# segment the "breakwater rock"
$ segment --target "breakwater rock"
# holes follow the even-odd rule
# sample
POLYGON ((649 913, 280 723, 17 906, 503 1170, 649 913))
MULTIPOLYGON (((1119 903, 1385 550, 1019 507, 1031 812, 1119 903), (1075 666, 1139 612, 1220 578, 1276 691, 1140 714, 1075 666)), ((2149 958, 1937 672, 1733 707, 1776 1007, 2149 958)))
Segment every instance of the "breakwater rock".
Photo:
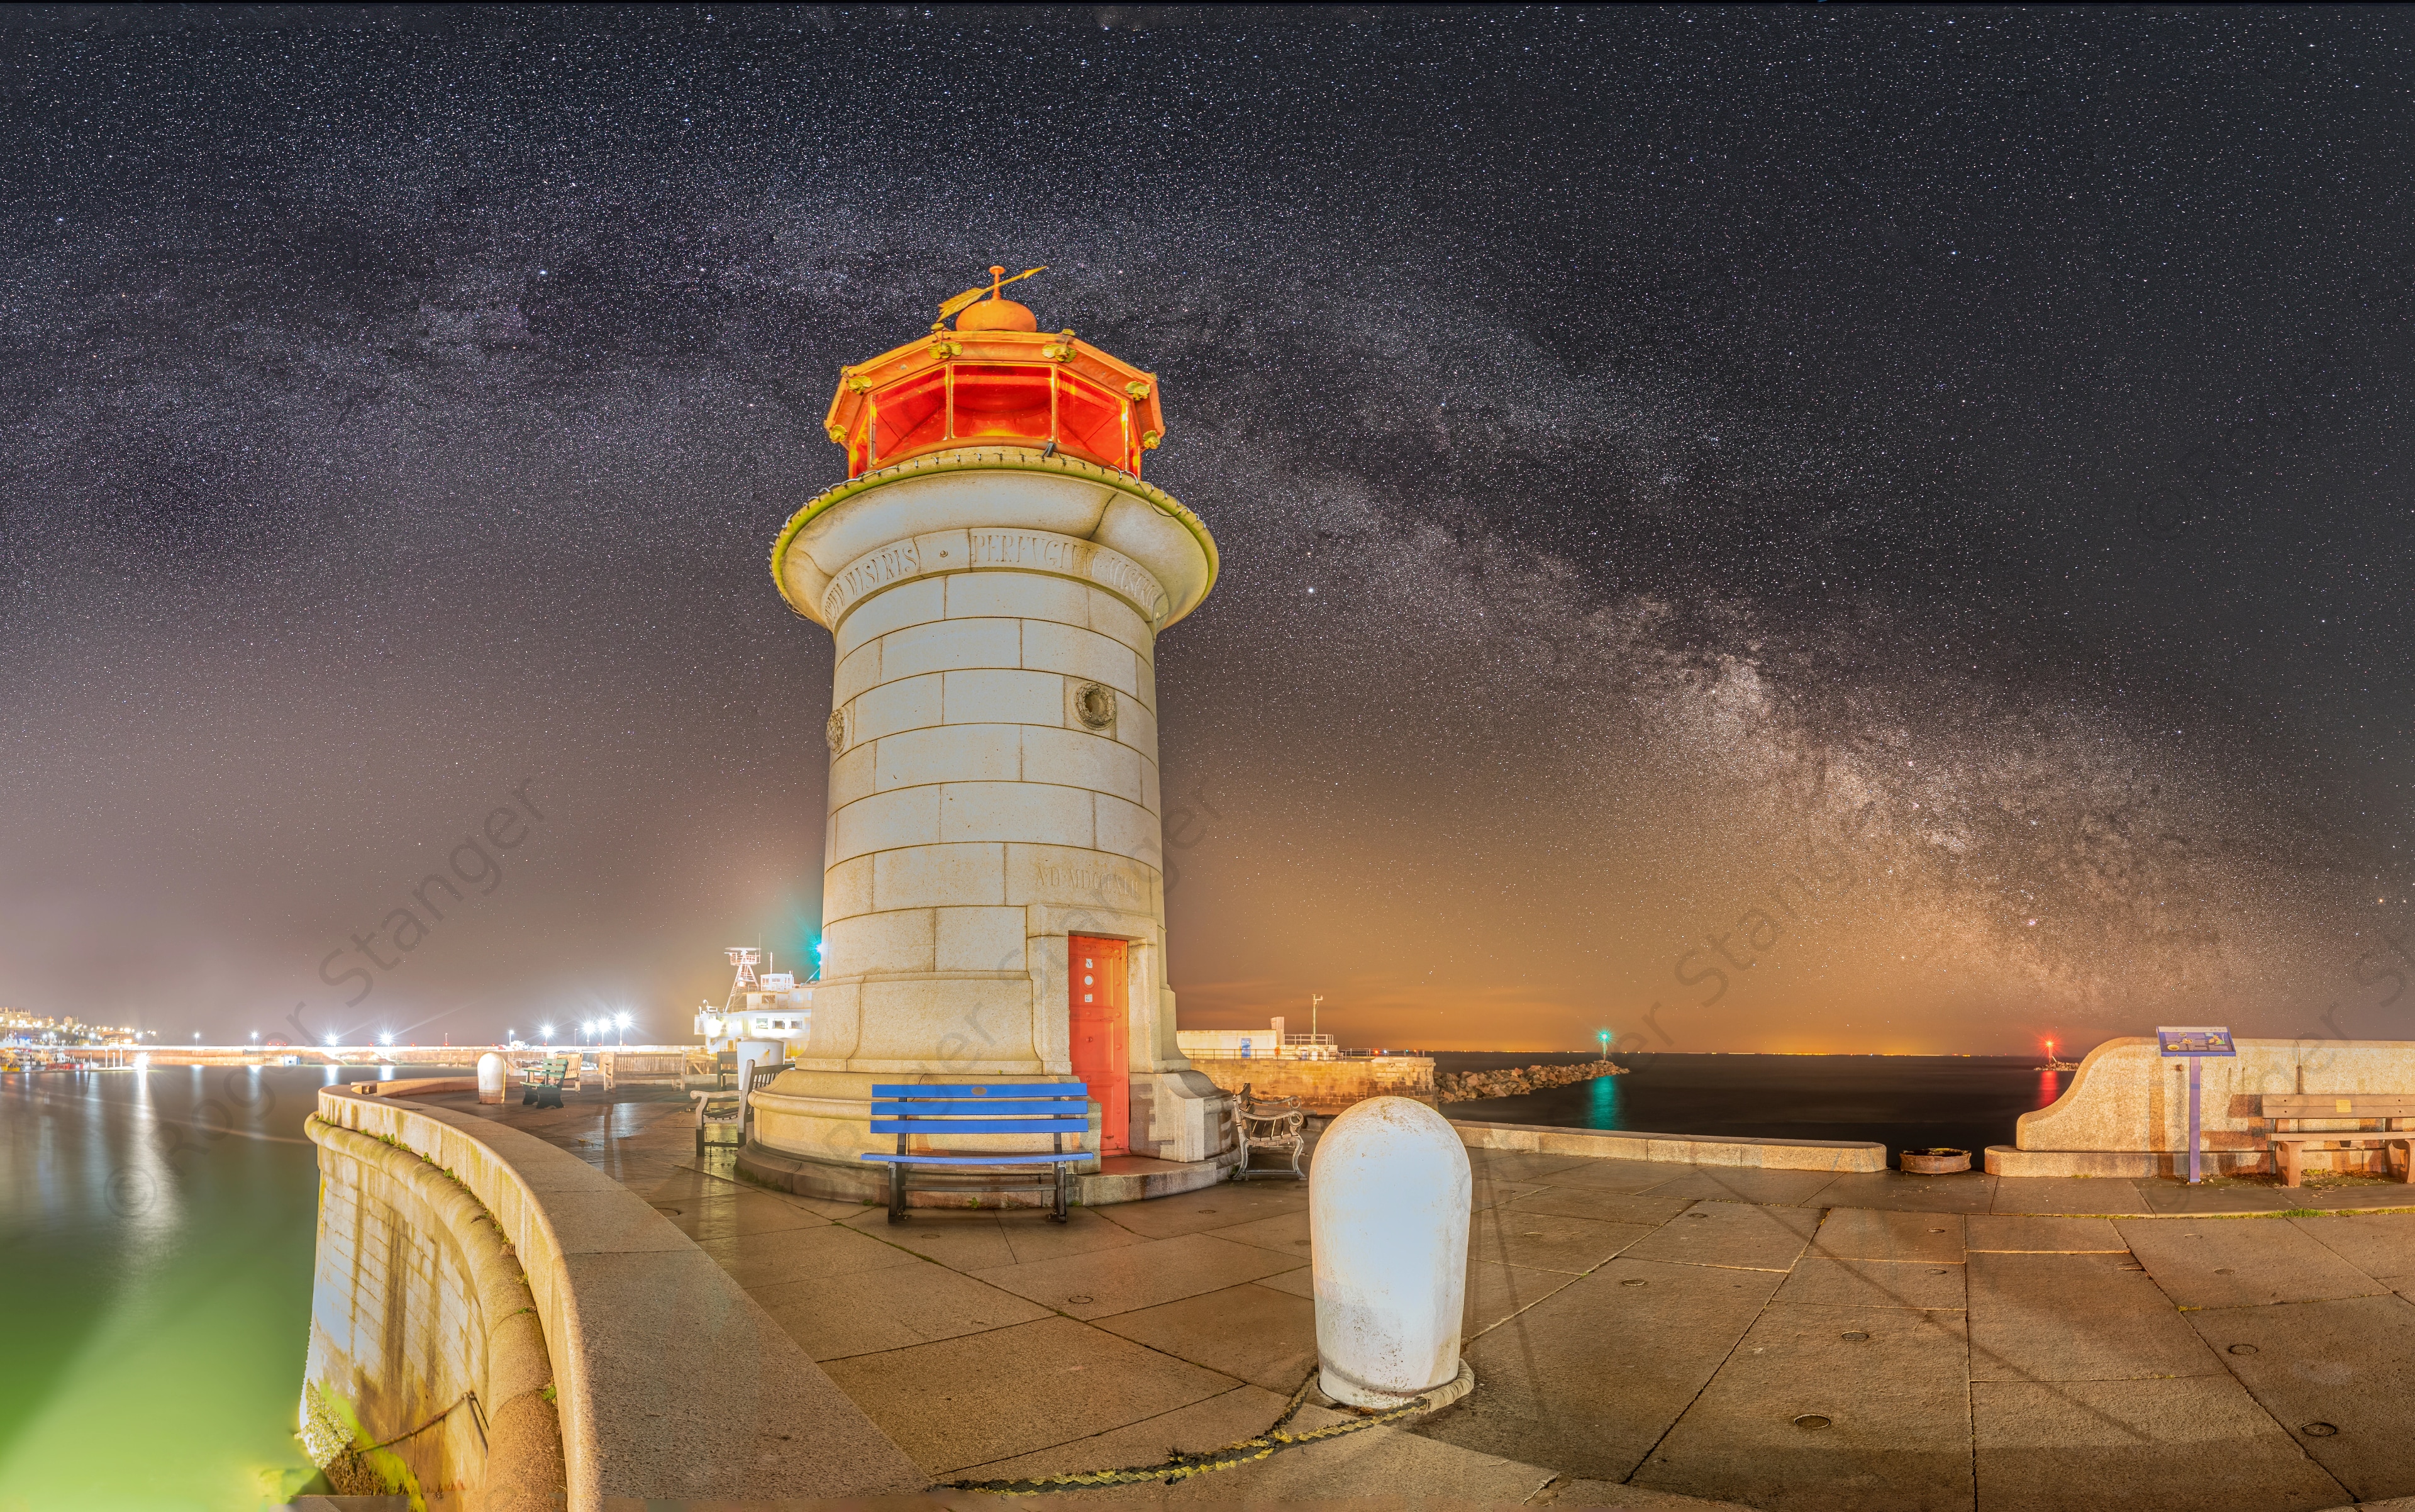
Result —
POLYGON ((1625 1069, 1605 1060, 1569 1065, 1535 1065, 1522 1068, 1441 1074, 1436 1078, 1436 1099, 1444 1103, 1523 1095, 1548 1088, 1625 1073, 1625 1069))

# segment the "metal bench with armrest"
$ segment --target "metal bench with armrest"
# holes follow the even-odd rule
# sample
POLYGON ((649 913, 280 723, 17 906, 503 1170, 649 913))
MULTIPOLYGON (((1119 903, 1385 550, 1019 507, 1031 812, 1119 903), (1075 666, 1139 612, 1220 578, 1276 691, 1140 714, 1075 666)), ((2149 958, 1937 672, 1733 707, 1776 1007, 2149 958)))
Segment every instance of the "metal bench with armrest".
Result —
POLYGON ((1250 1085, 1245 1084, 1240 1096, 1238 1110, 1242 1138, 1242 1160, 1234 1173, 1234 1180, 1245 1182, 1254 1175, 1279 1175, 1305 1181, 1307 1175, 1300 1163, 1304 1151, 1306 1109, 1298 1098, 1256 1098, 1250 1085), (1290 1165, 1287 1171, 1278 1168, 1252 1168, 1249 1162, 1252 1151, 1262 1149, 1289 1156, 1290 1165))
POLYGON ((906 1197, 914 1167, 940 1168, 950 1175, 952 1189, 967 1175, 1005 1177, 1016 1167, 1053 1166, 1042 1181, 1013 1184, 993 1181, 982 1190, 1053 1191, 1052 1221, 1067 1222, 1071 1166, 1093 1156, 1078 1146, 1088 1127, 1087 1084, 999 1084, 979 1085, 876 1085, 872 1089, 870 1132, 896 1136, 895 1152, 863 1153, 862 1160, 889 1165, 889 1222, 906 1221, 906 1197), (957 1148, 912 1150, 909 1142, 917 1136, 1050 1135, 1054 1152, 1029 1150, 983 1152, 957 1148), (1068 1132, 1075 1136, 1076 1148, 1067 1151, 1062 1142, 1068 1132))

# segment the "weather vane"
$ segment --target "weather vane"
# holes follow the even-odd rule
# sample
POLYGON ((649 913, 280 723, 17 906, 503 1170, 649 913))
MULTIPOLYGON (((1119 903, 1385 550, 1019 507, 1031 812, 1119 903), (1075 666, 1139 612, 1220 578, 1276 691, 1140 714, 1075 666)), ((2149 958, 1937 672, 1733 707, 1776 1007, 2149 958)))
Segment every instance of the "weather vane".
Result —
POLYGON ((1048 270, 1046 265, 1029 268, 1010 277, 1003 277, 1005 271, 1003 265, 994 265, 989 269, 994 282, 988 286, 969 289, 944 301, 938 307, 938 318, 932 325, 934 332, 942 329, 946 321, 984 298, 998 299, 1003 287, 1048 270))

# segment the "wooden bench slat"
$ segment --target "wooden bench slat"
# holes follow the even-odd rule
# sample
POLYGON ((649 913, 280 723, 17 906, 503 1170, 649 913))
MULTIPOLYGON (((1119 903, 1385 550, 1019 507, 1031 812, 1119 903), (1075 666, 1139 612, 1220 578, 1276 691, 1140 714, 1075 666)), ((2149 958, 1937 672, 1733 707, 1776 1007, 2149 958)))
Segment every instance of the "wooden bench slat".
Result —
POLYGON ((871 1132, 1089 1132, 1089 1118, 874 1118, 871 1132))
POLYGON ((936 1085, 897 1085, 877 1084, 871 1088, 872 1096, 882 1099, 975 1096, 1028 1097, 1047 1095, 1088 1098, 1088 1088, 1084 1083, 1042 1084, 1000 1082, 993 1084, 936 1085))
POLYGON ((2262 1111, 2265 1116, 2302 1117, 2348 1116, 2415 1116, 2415 1094, 2266 1094, 2261 1097, 2262 1111))
POLYGON ((897 1164, 989 1165, 1077 1162, 1091 1158, 1088 1152, 1071 1151, 1058 1153, 969 1155, 946 1156, 928 1154, 910 1154, 902 1156, 885 1153, 863 1153, 859 1158, 867 1162, 897 1164))
POLYGON ((1087 1113, 1087 1099, 986 1099, 936 1100, 873 1100, 871 1110, 875 1115, 938 1115, 952 1112, 1075 1115, 1087 1113))
POLYGON ((1053 1190, 1053 1220, 1066 1221, 1072 1168, 1096 1157, 1079 1146, 1088 1130, 1089 1087, 1084 1083, 1000 1082, 989 1084, 878 1084, 873 1086, 867 1131, 875 1135, 895 1135, 896 1152, 861 1152, 860 1160, 888 1166, 889 1221, 904 1222, 911 1172, 916 1167, 950 1168, 1053 1166, 1040 1188, 992 1187, 998 1190, 1053 1190), (1047 1152, 908 1151, 911 1136, 1004 1135, 1048 1135, 1054 1148, 1047 1152), (1068 1134, 1074 1136, 1074 1149, 1063 1148, 1068 1134))

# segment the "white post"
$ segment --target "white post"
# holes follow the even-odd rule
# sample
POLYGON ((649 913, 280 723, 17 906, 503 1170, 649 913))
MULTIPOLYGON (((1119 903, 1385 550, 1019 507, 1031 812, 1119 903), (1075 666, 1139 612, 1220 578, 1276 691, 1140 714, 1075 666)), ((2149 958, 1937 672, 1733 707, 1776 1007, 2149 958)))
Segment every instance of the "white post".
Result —
POLYGON ((1464 1147, 1446 1118, 1430 1107, 1403 1097, 1380 1097, 1358 1102, 1335 1119, 1315 1147, 1310 1180, 1314 1299, 1322 1389, 1338 1401, 1367 1408, 1391 1408, 1421 1395, 1464 1395, 1460 1353, 1472 1179, 1464 1147))
POLYGON ((505 1057, 494 1052, 482 1054, 475 1065, 479 1101, 483 1104, 499 1104, 504 1101, 507 1072, 505 1057))

